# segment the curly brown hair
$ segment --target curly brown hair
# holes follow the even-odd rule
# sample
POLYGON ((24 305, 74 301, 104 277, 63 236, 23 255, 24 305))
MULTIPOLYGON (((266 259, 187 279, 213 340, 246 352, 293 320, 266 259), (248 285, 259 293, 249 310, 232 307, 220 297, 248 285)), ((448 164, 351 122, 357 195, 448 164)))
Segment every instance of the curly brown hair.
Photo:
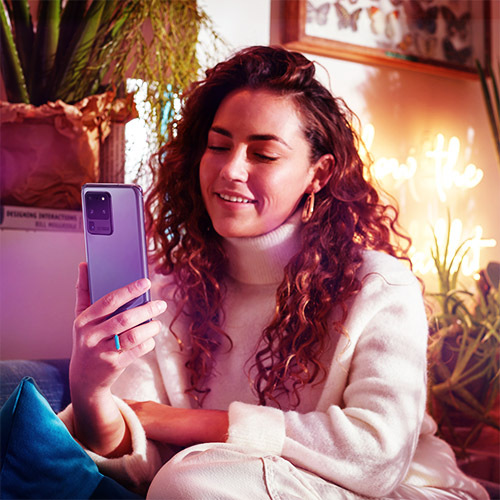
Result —
POLYGON ((176 278, 178 310, 175 319, 182 313, 188 316, 190 340, 187 366, 191 374, 191 394, 201 405, 214 364, 214 353, 224 339, 222 306, 224 298, 224 279, 227 263, 221 237, 216 233, 203 203, 199 181, 199 164, 206 147, 208 133, 218 107, 228 94, 242 88, 265 90, 284 96, 292 97, 302 119, 304 134, 310 146, 312 163, 328 153, 334 157, 331 180, 317 193, 314 215, 302 228, 302 250, 286 265, 284 278, 277 290, 275 316, 264 331, 252 366, 254 388, 260 404, 277 403, 277 396, 287 393, 291 408, 300 403, 300 390, 308 384, 320 381, 325 372, 320 360, 331 339, 331 313, 334 308, 341 311, 340 320, 332 326, 340 334, 345 334, 342 326, 347 314, 347 303, 362 287, 356 274, 363 261, 363 249, 379 250, 400 258, 405 258, 405 251, 393 241, 392 235, 403 236, 397 228, 398 210, 392 205, 383 205, 374 186, 365 177, 365 166, 358 153, 359 139, 352 125, 355 117, 342 100, 333 96, 315 77, 315 65, 301 54, 278 47, 257 46, 244 49, 207 71, 205 79, 194 84, 185 94, 180 118, 169 126, 170 141, 161 148, 156 157, 159 164, 155 181, 147 200, 148 215, 147 219, 148 231, 154 242, 153 256, 157 264, 156 271, 176 278))

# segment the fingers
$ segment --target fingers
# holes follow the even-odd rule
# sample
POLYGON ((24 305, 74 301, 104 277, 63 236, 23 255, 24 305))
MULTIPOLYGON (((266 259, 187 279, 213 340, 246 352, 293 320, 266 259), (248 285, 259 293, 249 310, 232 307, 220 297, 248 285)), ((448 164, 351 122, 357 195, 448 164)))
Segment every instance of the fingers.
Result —
MULTIPOLYGON (((119 335, 146 322, 164 312, 168 305, 162 300, 155 300, 129 310, 124 311, 117 315, 110 318, 103 323, 103 327, 114 335, 119 335)), ((122 345, 122 340, 120 340, 120 344, 122 345)))
MULTIPOLYGON (((151 284, 150 280, 146 278, 141 279, 117 290, 111 292, 97 301, 90 307, 90 299, 88 289, 88 278, 83 276, 82 269, 85 265, 82 264, 80 269, 79 284, 77 287, 77 310, 80 315, 77 319, 81 325, 97 321, 103 321, 114 313, 117 309, 143 294, 150 288, 151 284)), ((147 318, 143 318, 144 322, 157 314, 153 314, 147 318)), ((119 332, 124 331, 121 328, 119 332)), ((140 322, 134 323, 139 324, 140 322)))
POLYGON ((154 349, 155 345, 154 337, 160 332, 161 326, 160 321, 152 321, 136 327, 123 333, 118 336, 120 347, 120 351, 116 351, 115 336, 105 341, 107 347, 111 353, 115 353, 120 356, 122 362, 128 363, 129 361, 142 356, 154 349))
MULTIPOLYGON (((123 311, 119 314, 111 315, 121 306, 140 296, 151 287, 150 279, 142 279, 109 293, 91 306, 88 290, 87 265, 83 263, 79 267, 79 277, 77 285, 77 304, 76 309, 78 314, 74 323, 74 330, 79 340, 89 347, 96 346, 104 340, 110 339, 114 342, 114 335, 120 335, 148 321, 162 313, 166 310, 167 304, 162 300, 157 300, 123 311)), ((134 340, 130 339, 126 344, 128 349, 139 343, 134 340)))
MULTIPOLYGON (((144 341, 147 337, 142 332, 151 332, 147 327, 150 320, 166 310, 167 304, 162 300, 155 300, 122 312, 105 320, 93 321, 88 321, 85 315, 91 315, 86 311, 77 317, 74 323, 74 329, 77 336, 87 347, 94 347, 103 342, 110 344, 102 347, 104 351, 113 350, 117 350, 115 344, 115 335, 119 335, 119 341, 120 351, 131 348, 144 341), (137 332, 143 336, 134 338, 137 332), (122 338, 124 332, 127 332, 127 336, 122 338)), ((157 334, 159 329, 153 325, 153 328, 156 328, 151 336, 157 334)))
POLYGON ((110 315, 122 306, 145 293, 151 286, 150 280, 146 278, 142 278, 110 293, 95 302, 95 305, 92 311, 100 317, 106 317, 110 315))
POLYGON ((88 279, 87 264, 83 262, 78 265, 78 274, 76 286, 76 295, 75 312, 75 316, 77 316, 90 306, 90 300, 88 283, 88 279))

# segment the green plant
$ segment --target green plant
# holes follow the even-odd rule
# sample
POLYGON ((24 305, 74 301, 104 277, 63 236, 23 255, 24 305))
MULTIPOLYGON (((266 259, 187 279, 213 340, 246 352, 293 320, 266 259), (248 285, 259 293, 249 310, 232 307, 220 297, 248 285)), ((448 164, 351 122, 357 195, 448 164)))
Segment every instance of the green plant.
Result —
MULTIPOLYGON (((499 86, 494 71, 489 63, 485 68, 476 59, 476 64, 480 79, 482 91, 486 107, 491 130, 495 144, 497 153, 499 168, 500 166, 500 107, 499 86), (487 72, 491 80, 491 92, 488 84, 488 80, 485 69, 487 69, 487 72)), ((500 64, 499 62, 498 72, 500 78, 500 64)))
POLYGON ((442 249, 436 237, 432 254, 439 280, 439 292, 430 295, 437 305, 437 312, 430 318, 429 367, 429 410, 437 422, 442 435, 459 450, 465 453, 468 447, 486 426, 500 430, 498 416, 493 413, 498 410, 500 367, 500 293, 498 286, 494 286, 485 271, 481 271, 475 293, 458 286, 458 277, 463 259, 467 252, 465 240, 452 254, 450 247, 450 233, 448 229, 448 236, 442 249))
POLYGON ((58 99, 71 103, 111 88, 119 89, 128 77, 148 82, 146 101, 150 106, 146 119, 152 123, 159 140, 163 140, 163 126, 165 110, 172 110, 179 93, 197 78, 200 65, 198 57, 213 53, 213 47, 203 48, 198 42, 200 30, 206 27, 215 43, 219 40, 208 17, 198 6, 195 0, 39 0, 36 18, 32 17, 28 0, 0 0, 1 69, 8 100, 38 105, 58 99))

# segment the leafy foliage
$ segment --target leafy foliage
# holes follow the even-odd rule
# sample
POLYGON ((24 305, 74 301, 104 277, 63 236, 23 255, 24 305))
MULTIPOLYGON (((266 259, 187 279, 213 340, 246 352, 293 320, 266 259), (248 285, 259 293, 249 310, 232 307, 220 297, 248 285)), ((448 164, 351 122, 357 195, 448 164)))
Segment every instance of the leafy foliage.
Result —
POLYGON ((458 275, 465 252, 465 241, 453 255, 449 255, 450 236, 449 232, 443 249, 440 249, 436 238, 432 253, 438 274, 440 285, 440 292, 431 295, 436 301, 439 310, 430 320, 430 337, 429 350, 430 372, 429 391, 430 411, 436 420, 442 435, 449 441, 464 452, 485 426, 500 430, 497 412, 499 401, 500 357, 500 293, 497 282, 495 286, 486 271, 482 271, 476 284, 477 288, 476 294, 458 286, 458 275))
POLYGON ((9 101, 30 103, 36 105, 59 99, 72 104, 85 97, 112 88, 119 89, 126 77, 149 81, 147 100, 150 105, 150 120, 156 124, 157 138, 162 139, 163 109, 174 109, 173 103, 180 91, 197 78, 200 67, 197 50, 199 34, 202 27, 209 30, 215 43, 218 39, 207 16, 197 5, 195 0, 40 0, 36 18, 32 16, 28 0, 0 0, 1 69, 9 101))

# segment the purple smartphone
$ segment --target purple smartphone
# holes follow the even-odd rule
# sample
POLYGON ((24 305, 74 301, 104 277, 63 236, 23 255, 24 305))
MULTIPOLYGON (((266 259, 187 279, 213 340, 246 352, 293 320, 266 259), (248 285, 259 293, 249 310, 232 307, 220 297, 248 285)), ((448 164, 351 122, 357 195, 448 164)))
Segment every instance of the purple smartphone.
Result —
MULTIPOLYGON (((82 186, 82 200, 86 256, 88 267, 89 288, 91 301, 93 303, 108 293, 141 278, 148 277, 147 259, 142 189, 138 186, 127 184, 117 184, 95 183, 82 186)), ((149 291, 119 308, 114 314, 143 304, 151 300, 149 291)))

